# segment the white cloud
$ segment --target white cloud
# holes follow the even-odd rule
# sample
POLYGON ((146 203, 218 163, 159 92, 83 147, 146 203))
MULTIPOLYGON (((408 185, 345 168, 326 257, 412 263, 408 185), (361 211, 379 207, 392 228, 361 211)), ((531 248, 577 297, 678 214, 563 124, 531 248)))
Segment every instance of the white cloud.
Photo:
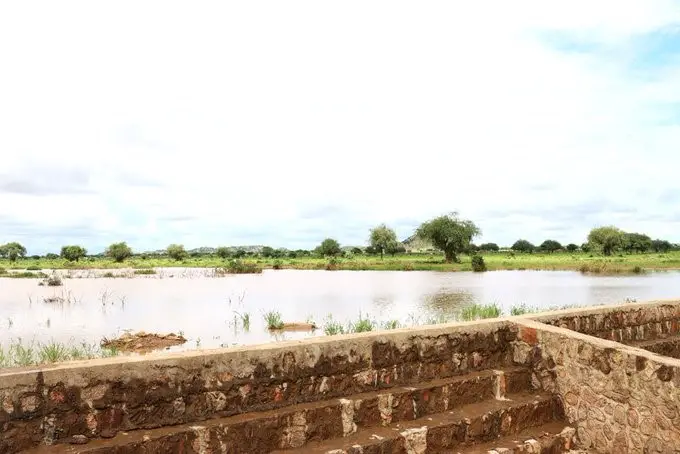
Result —
MULTIPOLYGON (((252 242, 295 247, 312 245, 328 234, 348 243, 362 242, 371 224, 423 218, 455 209, 480 222, 486 239, 506 243, 522 236, 538 242, 558 223, 563 226, 561 241, 580 241, 591 224, 612 220, 680 241, 670 221, 644 222, 669 207, 654 199, 673 187, 678 142, 679 62, 669 57, 664 65, 635 66, 635 59, 646 50, 637 44, 640 36, 680 26, 680 3, 668 1, 526 2, 345 2, 338 4, 311 2, 224 3, 118 2, 110 5, 88 2, 20 2, 0 6, 0 148, 3 152, 0 188, 11 178, 52 190, 52 195, 0 192, 0 241, 19 238, 35 251, 56 247, 67 240, 85 243, 92 249, 125 238, 142 250, 181 241, 190 246, 252 242), (497 214, 530 211, 518 223, 497 214), (638 213, 616 214, 619 205, 634 207, 638 213), (582 207, 599 206, 602 211, 583 212, 582 207), (530 189, 549 183, 549 191, 530 189), (316 210, 317 219, 303 216, 316 210)), ((410 226, 400 223, 400 236, 409 235, 410 226)))

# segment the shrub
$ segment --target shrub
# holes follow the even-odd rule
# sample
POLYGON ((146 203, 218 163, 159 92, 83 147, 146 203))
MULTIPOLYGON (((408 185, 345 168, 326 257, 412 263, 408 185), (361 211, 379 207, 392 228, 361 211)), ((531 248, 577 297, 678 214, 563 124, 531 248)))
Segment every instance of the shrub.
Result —
POLYGON ((258 264, 245 262, 241 260, 236 259, 231 261, 224 267, 215 269, 215 274, 256 274, 262 272, 262 268, 258 264))
POLYGON ((167 247, 166 251, 168 256, 176 261, 180 261, 187 257, 187 253, 183 245, 177 244, 172 244, 167 247))
POLYGON ((41 271, 42 269, 42 268, 38 266, 33 265, 26 268, 27 271, 41 271))
POLYGON ((283 267, 283 263, 281 260, 277 259, 276 259, 273 264, 272 267, 273 269, 278 270, 282 269, 283 267))
POLYGON ((218 247, 216 251, 216 255, 221 259, 225 259, 229 258, 232 254, 231 255, 231 250, 227 247, 218 247))
POLYGON ((325 266, 325 269, 330 271, 337 270, 339 267, 339 262, 337 258, 333 257, 331 257, 327 262, 325 266))
POLYGON ((69 261, 78 261, 82 258, 86 256, 87 252, 85 248, 77 245, 69 245, 67 246, 63 246, 61 250, 61 257, 69 261))
POLYGON ((119 243, 115 243, 109 246, 104 254, 109 257, 120 263, 132 255, 132 251, 130 247, 124 241, 119 243))
POLYGON ((484 258, 480 255, 474 255, 471 259, 472 270, 475 272, 483 272, 487 271, 487 267, 485 263, 484 258))

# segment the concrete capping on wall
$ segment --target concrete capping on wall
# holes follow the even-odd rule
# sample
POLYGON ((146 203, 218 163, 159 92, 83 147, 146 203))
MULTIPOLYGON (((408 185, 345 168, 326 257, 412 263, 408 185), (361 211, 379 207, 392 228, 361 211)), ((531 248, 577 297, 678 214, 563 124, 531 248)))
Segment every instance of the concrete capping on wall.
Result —
POLYGON ((361 358, 372 359, 372 345, 376 342, 391 342, 398 345, 418 337, 429 338, 443 336, 490 334, 501 329, 516 331, 514 325, 505 318, 491 321, 479 321, 451 323, 399 329, 332 336, 233 347, 140 355, 125 355, 87 360, 70 361, 48 365, 10 368, 0 369, 0 389, 35 384, 39 374, 45 383, 66 382, 84 386, 84 380, 95 377, 100 380, 110 377, 133 379, 148 376, 150 367, 171 373, 173 368, 216 363, 237 372, 234 378, 249 378, 254 372, 252 362, 260 363, 265 362, 272 366, 283 365, 285 354, 294 351, 302 354, 306 364, 313 366, 321 355, 332 356, 339 352, 352 351, 347 360, 351 363, 361 358))

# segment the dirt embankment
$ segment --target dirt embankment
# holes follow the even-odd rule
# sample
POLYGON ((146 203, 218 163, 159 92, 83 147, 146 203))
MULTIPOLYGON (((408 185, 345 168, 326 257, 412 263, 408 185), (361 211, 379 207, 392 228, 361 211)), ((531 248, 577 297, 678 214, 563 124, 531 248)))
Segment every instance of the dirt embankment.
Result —
POLYGON ((172 333, 164 335, 152 333, 146 333, 141 331, 137 333, 126 333, 115 339, 103 339, 100 345, 104 348, 115 349, 122 352, 145 353, 157 350, 166 349, 173 346, 183 344, 188 340, 182 336, 172 333))

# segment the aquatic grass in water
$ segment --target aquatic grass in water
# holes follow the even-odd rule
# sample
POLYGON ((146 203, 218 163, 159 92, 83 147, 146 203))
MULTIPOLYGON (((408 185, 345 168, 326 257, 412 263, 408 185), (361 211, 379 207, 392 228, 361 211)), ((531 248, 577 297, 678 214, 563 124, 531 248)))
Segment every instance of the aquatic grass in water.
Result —
POLYGON ((513 316, 523 315, 529 313, 534 313, 539 311, 539 309, 534 307, 528 307, 526 304, 522 303, 522 304, 517 306, 513 306, 510 311, 510 314, 513 316))
POLYGON ((45 343, 37 343, 33 342, 25 344, 20 337, 16 341, 12 341, 7 347, 0 345, 0 367, 7 367, 28 366, 55 363, 72 360, 82 360, 106 357, 113 357, 120 353, 118 350, 110 348, 103 348, 83 342, 79 344, 71 343, 71 344, 52 341, 45 343))
POLYGON ((351 333, 356 333, 369 332, 374 330, 376 323, 368 318, 369 317, 364 318, 360 312, 359 318, 355 321, 349 323, 347 331, 351 333))
POLYGON ((153 275, 157 274, 155 269, 150 268, 146 268, 144 269, 137 269, 133 271, 133 274, 138 275, 153 275))
MULTIPOLYGON (((236 311, 234 311, 235 315, 237 316, 241 323, 240 323, 244 331, 249 331, 250 327, 250 314, 246 312, 242 314, 236 311)), ((266 320, 266 316, 265 314, 265 318, 266 320)))
POLYGON ((324 333, 327 335, 331 335, 344 334, 345 330, 344 326, 340 323, 332 319, 332 315, 329 314, 324 324, 324 333))
POLYGON ((476 303, 472 305, 464 308, 460 312, 460 319, 466 321, 485 319, 492 318, 496 318, 501 316, 502 312, 500 308, 497 304, 493 303, 494 304, 482 305, 476 303))
POLYGON ((277 330, 282 329, 284 324, 281 316, 280 312, 276 311, 269 311, 264 314, 264 318, 268 329, 271 330, 277 330))
POLYGON ((388 320, 381 323, 381 329, 387 330, 391 330, 400 328, 401 327, 401 323, 397 320, 392 319, 394 320, 388 320))

